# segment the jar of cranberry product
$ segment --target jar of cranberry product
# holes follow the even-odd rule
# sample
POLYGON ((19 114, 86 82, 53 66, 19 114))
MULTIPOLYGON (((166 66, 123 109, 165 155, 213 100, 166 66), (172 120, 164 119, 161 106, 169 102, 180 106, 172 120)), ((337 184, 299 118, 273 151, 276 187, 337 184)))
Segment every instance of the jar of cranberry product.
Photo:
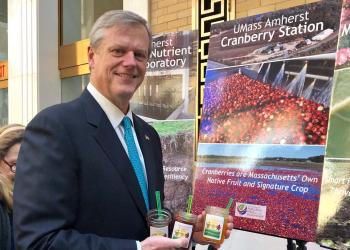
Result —
POLYGON ((159 210, 157 209, 153 209, 148 212, 147 217, 147 221, 150 228, 150 236, 161 236, 168 237, 169 235, 169 224, 171 223, 172 219, 172 215, 169 209, 164 208, 159 210))
POLYGON ((171 238, 173 239, 182 238, 188 238, 189 242, 186 248, 179 248, 182 249, 188 249, 190 246, 190 244, 192 237, 195 225, 197 220, 197 216, 193 214, 182 211, 178 211, 175 216, 175 220, 171 238))
POLYGON ((229 213, 228 209, 213 206, 209 206, 204 210, 206 211, 204 227, 203 232, 203 240, 209 244, 220 244, 224 241, 225 237, 225 234, 227 226, 227 218, 229 213))

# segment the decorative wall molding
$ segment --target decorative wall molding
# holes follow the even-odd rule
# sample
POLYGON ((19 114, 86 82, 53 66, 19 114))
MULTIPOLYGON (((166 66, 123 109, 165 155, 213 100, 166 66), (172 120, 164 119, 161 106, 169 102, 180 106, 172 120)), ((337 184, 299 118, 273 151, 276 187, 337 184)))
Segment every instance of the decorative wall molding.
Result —
POLYGON ((200 123, 200 119, 202 111, 203 99, 204 88, 205 80, 205 74, 207 65, 210 30, 211 24, 225 21, 229 20, 229 0, 198 0, 197 4, 197 8, 198 38, 198 45, 197 60, 198 64, 197 77, 198 86, 197 84, 196 107, 196 145, 197 141, 200 123))

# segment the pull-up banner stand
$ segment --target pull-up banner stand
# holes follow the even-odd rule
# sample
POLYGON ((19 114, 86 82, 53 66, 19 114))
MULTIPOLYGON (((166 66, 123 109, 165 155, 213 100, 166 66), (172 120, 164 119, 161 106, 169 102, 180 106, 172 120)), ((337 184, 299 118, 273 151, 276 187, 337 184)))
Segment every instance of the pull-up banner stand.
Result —
POLYGON ((336 249, 350 249, 350 0, 344 0, 343 2, 340 26, 338 47, 336 57, 336 62, 333 85, 334 85, 330 110, 330 117, 322 183, 320 204, 318 221, 317 242, 324 246, 336 249))
MULTIPOLYGON (((143 83, 134 95, 131 101, 131 107, 132 111, 150 123, 156 130, 159 134, 162 148, 163 158, 163 170, 165 182, 164 187, 164 206, 174 212, 185 209, 188 195, 192 193, 193 171, 194 120, 195 116, 194 109, 195 98, 196 62, 195 57, 197 53, 196 31, 181 31, 176 32, 157 34, 152 37, 152 47, 147 68, 146 76, 143 83)), ((145 140, 150 140, 146 136, 145 140)))
POLYGON ((339 28, 339 22, 342 2, 338 0, 327 0, 283 10, 211 25, 208 62, 204 92, 204 99, 198 143, 194 193, 194 210, 197 214, 208 205, 225 207, 230 197, 235 199, 230 212, 234 217, 234 228, 303 241, 316 241, 316 231, 329 112, 339 28))

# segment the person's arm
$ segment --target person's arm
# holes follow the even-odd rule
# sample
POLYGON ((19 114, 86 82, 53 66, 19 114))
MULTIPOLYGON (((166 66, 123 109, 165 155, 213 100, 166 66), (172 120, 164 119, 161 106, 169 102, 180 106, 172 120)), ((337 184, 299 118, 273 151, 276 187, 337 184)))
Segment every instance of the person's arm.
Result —
POLYGON ((82 234, 72 227, 77 217, 79 197, 78 177, 79 173, 78 163, 71 140, 67 132, 60 122, 55 117, 41 114, 34 119, 27 127, 17 163, 17 169, 14 193, 14 224, 16 249, 82 249, 86 250, 107 249, 136 249, 136 242, 132 240, 117 239, 102 237, 92 234, 82 234))

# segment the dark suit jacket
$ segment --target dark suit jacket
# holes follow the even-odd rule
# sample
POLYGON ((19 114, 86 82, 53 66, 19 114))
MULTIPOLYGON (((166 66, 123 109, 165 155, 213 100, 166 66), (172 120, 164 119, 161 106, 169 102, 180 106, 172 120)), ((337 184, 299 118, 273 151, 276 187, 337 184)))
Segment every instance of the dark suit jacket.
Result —
MULTIPOLYGON (((14 194, 14 220, 17 249, 60 249, 64 250, 73 249, 92 250, 107 249, 136 249, 136 240, 144 240, 149 234, 146 219, 146 209, 138 183, 129 159, 108 118, 89 92, 85 90, 79 98, 72 102, 51 107, 41 112, 31 121, 27 127, 17 163, 17 169, 14 194)), ((155 191, 160 190, 163 197, 164 180, 162 166, 162 156, 159 136, 153 128, 138 117, 133 115, 135 129, 144 158, 147 172, 150 204, 150 209, 155 207, 155 191)))
MULTIPOLYGON (((2 197, 0 195, 0 250, 10 250, 14 249, 13 245, 12 236, 12 231, 13 231, 11 227, 11 219, 6 208, 4 204, 4 201, 1 200, 2 197)), ((1 189, 1 185, 0 187, 1 189)))

